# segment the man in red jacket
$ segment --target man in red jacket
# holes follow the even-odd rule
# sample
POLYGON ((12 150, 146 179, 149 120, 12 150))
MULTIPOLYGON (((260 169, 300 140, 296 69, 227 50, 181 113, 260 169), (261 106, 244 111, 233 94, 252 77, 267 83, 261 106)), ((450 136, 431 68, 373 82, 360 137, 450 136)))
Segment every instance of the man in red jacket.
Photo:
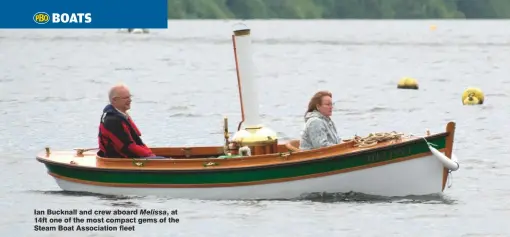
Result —
POLYGON ((110 103, 103 110, 99 127, 99 133, 98 138, 99 148, 98 155, 102 157, 115 158, 136 158, 145 157, 164 158, 162 157, 156 157, 153 153, 143 142, 141 138, 141 134, 137 127, 127 112, 130 108, 131 102, 131 95, 128 88, 123 85, 118 85, 111 88, 109 94, 110 103))

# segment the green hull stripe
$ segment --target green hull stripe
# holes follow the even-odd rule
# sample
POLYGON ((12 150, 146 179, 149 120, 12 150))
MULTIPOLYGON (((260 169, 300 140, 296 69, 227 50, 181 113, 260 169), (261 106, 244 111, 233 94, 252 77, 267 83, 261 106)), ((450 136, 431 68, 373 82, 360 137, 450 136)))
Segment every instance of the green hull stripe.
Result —
MULTIPOLYGON (((52 164, 46 164, 47 169, 51 172, 58 175, 71 178, 90 181, 113 183, 150 184, 211 184, 261 181, 275 179, 288 178, 334 171, 338 171, 345 169, 352 168, 414 155, 427 152, 430 152, 426 143, 422 141, 401 147, 375 151, 348 157, 333 157, 314 162, 309 162, 283 166, 275 166, 263 169, 221 170, 214 172, 170 172, 166 171, 156 172, 130 172, 97 170, 75 169, 70 166, 64 166, 52 164)), ((445 147, 446 137, 437 137, 428 141, 436 145, 435 149, 442 149, 445 147)))

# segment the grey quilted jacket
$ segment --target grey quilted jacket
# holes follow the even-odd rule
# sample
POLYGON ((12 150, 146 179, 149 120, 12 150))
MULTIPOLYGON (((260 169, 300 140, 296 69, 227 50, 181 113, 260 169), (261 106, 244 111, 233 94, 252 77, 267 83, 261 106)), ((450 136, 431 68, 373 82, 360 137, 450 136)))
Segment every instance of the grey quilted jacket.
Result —
POLYGON ((308 112, 305 116, 305 125, 303 130, 301 134, 300 145, 300 149, 305 150, 314 149, 339 144, 341 140, 338 135, 334 122, 330 118, 323 115, 317 111, 308 112))

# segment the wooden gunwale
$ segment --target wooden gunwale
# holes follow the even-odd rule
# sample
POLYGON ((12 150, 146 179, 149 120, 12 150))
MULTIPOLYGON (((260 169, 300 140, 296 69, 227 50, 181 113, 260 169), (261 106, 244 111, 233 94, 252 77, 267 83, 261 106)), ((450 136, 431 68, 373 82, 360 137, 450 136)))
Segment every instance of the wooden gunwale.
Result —
MULTIPOLYGON (((103 158, 97 157, 98 162, 106 160, 113 164, 120 163, 130 167, 123 167, 119 166, 113 167, 83 166, 54 161, 37 155, 37 161, 47 164, 62 166, 73 169, 88 170, 114 171, 131 172, 166 172, 170 173, 185 172, 189 173, 212 172, 235 170, 246 170, 270 168, 274 167, 304 164, 318 162, 328 159, 346 159, 351 157, 373 152, 395 149, 404 146, 415 144, 421 142, 425 142, 422 137, 417 137, 402 142, 391 144, 383 143, 377 147, 371 147, 364 149, 356 150, 345 153, 345 150, 339 149, 342 145, 327 147, 309 151, 302 151, 293 153, 286 159, 274 159, 280 157, 279 153, 274 154, 254 156, 243 158, 223 159, 209 158, 163 160, 152 160, 148 161, 156 167, 137 167, 132 164, 132 159, 103 158), (221 166, 202 167, 203 162, 220 162, 221 166), (180 163, 183 165, 193 165, 193 167, 175 167, 180 163), (163 163, 171 166, 161 167, 163 163)), ((440 137, 448 136, 450 132, 443 132, 424 137, 428 140, 432 140, 440 137)), ((137 161, 143 161, 143 159, 134 159, 137 161)))

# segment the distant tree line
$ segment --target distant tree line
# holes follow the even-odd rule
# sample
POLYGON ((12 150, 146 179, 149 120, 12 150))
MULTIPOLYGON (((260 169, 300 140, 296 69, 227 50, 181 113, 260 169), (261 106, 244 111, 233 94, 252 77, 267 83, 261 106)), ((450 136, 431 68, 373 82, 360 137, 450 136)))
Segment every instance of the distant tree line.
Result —
POLYGON ((483 18, 487 19, 510 18, 510 0, 168 0, 168 18, 173 19, 273 19, 277 18, 284 19, 316 19, 320 18, 327 19, 416 19, 439 18, 483 18))

